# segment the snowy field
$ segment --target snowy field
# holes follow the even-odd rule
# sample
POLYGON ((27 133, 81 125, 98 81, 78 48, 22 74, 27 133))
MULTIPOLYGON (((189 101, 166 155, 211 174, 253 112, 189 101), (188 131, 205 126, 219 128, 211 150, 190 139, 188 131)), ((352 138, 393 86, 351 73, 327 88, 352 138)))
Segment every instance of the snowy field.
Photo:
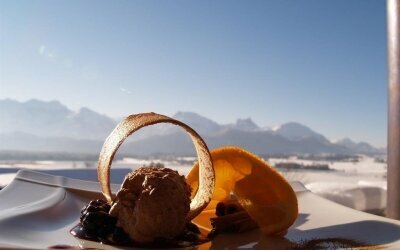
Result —
POLYGON ((287 159, 269 159, 268 162, 272 165, 284 162, 292 162, 305 165, 305 169, 295 170, 281 171, 286 178, 292 181, 300 181, 311 191, 326 198, 346 206, 359 210, 379 214, 383 214, 386 207, 386 179, 387 167, 386 163, 376 162, 374 158, 363 156, 357 162, 347 161, 319 161, 303 160, 295 158, 287 159), (312 169, 307 171, 307 164, 310 166, 318 164, 325 164, 329 166, 330 171, 316 170, 312 169))
MULTIPOLYGON (((18 170, 25 169, 44 172, 50 174, 64 176, 68 177, 93 181, 97 181, 97 171, 96 173, 97 162, 88 161, 82 162, 84 161, 10 161, 8 162, 0 162, 0 187, 3 187, 12 181, 18 170)), ((189 172, 192 166, 191 162, 192 162, 196 159, 192 157, 187 157, 183 158, 179 158, 172 160, 161 160, 157 159, 147 160, 131 158, 126 158, 122 160, 114 161, 112 168, 112 175, 111 173, 112 182, 117 183, 121 183, 125 174, 141 166, 160 163, 173 169, 176 169, 180 174, 185 175, 189 172)))
MULTIPOLYGON (((305 167, 298 169, 278 169, 289 181, 300 181, 311 191, 326 198, 349 207, 359 210, 379 214, 383 214, 386 206, 386 163, 378 162, 373 158, 365 156, 361 156, 358 161, 326 161, 304 160, 295 157, 287 158, 271 158, 267 161, 273 166, 280 163, 291 163, 300 164, 305 167), (330 170, 317 170, 311 166, 319 165, 328 165, 330 170)), ((32 161, 30 162, 0 162, 0 187, 6 186, 12 180, 19 169, 28 169, 42 171, 51 174, 95 181, 97 178, 95 162, 48 161, 32 161)), ((161 160, 157 159, 147 160, 131 158, 127 158, 113 162, 112 182, 117 183, 121 182, 126 173, 141 166, 160 163, 177 170, 185 176, 189 171, 195 158, 191 157, 182 157, 169 160, 161 160)))

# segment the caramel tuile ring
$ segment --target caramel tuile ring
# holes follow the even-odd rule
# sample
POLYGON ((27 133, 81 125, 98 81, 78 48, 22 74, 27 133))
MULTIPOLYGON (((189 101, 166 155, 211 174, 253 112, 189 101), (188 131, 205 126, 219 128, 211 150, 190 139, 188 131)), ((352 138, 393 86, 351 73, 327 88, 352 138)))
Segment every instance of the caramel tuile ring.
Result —
POLYGON ((199 166, 199 187, 193 199, 191 200, 190 209, 186 219, 190 221, 194 218, 207 206, 211 199, 213 193, 215 182, 215 174, 210 153, 207 146, 204 141, 196 131, 184 123, 166 116, 154 113, 142 113, 130 115, 122 120, 105 140, 99 156, 97 171, 102 193, 110 204, 113 202, 113 197, 110 186, 110 171, 112 162, 115 154, 126 138, 135 132, 144 127, 160 123, 170 123, 178 126, 184 129, 192 139, 197 154, 199 166))

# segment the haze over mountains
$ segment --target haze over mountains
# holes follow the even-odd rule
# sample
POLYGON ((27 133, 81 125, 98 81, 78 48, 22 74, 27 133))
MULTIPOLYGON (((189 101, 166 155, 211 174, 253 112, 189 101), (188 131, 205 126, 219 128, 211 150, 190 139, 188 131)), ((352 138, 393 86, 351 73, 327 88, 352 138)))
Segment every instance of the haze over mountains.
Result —
MULTIPOLYGON (((58 101, 47 102, 38 100, 32 100, 25 102, 20 102, 10 99, 0 100, 0 150, 14 150, 95 154, 99 153, 104 140, 112 130, 118 122, 107 116, 86 108, 82 108, 76 112, 69 109, 58 101)), ((245 119, 238 119, 235 123, 227 124, 221 124, 193 112, 177 112, 173 117, 186 123, 197 131, 205 140, 210 148, 226 145, 237 145, 248 149, 258 154, 319 154, 323 153, 336 154, 383 154, 385 150, 375 148, 365 142, 357 143, 348 138, 334 142, 330 141, 324 136, 299 123, 291 122, 269 129, 260 127, 249 118, 245 119)), ((145 128, 126 142, 120 149, 120 153, 141 155, 160 154, 193 155, 195 151, 188 136, 176 127, 165 124, 145 128)))

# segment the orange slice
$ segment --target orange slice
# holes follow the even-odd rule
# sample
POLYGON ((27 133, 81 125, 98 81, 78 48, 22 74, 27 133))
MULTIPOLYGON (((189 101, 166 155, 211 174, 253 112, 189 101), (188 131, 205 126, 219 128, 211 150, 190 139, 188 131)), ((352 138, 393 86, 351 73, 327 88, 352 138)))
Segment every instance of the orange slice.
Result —
MULTIPOLYGON (((257 222, 261 231, 266 235, 280 234, 286 230, 293 224, 297 217, 298 213, 298 204, 296 194, 287 181, 274 169, 266 162, 257 156, 241 148, 232 146, 226 146, 211 151, 211 155, 215 172, 215 187, 211 201, 201 214, 193 220, 196 223, 204 230, 211 230, 210 218, 215 216, 215 210, 216 204, 220 201, 228 199, 233 194, 248 213, 253 220, 257 222)), ((197 162, 187 176, 187 183, 192 187, 194 191, 198 189, 198 175, 199 168, 197 162)))

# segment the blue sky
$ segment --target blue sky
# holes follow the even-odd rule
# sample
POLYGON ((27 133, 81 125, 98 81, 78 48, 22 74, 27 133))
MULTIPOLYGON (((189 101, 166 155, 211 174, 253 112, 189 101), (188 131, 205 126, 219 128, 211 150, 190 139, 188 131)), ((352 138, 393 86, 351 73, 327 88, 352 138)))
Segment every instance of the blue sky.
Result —
POLYGON ((387 98, 386 31, 385 0, 337 0, 333 1, 307 0, 243 1, 31 1, 0 1, 0 98, 11 98, 23 101, 33 98, 45 100, 58 100, 74 110, 84 106, 114 117, 145 111, 153 111, 170 115, 178 111, 194 111, 221 123, 229 123, 238 118, 250 117, 261 126, 272 126, 291 121, 300 122, 333 139, 347 136, 359 141, 367 141, 378 146, 386 146, 386 108, 387 98))

